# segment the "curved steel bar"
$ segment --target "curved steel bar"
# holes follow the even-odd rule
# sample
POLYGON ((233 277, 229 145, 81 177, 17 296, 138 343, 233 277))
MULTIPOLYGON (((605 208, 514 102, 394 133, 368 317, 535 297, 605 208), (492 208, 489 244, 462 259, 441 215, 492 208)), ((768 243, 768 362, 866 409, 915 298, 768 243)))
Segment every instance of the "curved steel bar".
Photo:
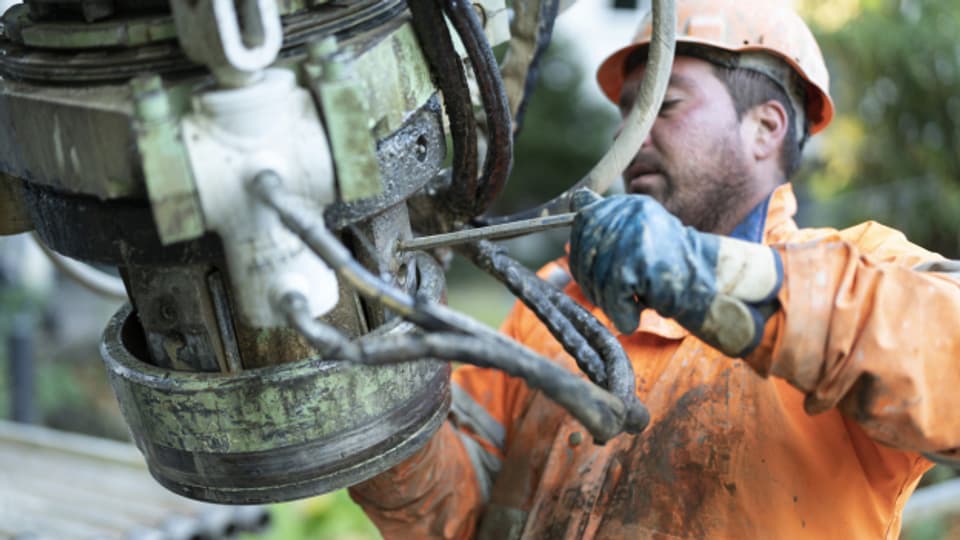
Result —
POLYGON ((648 411, 636 394, 636 382, 633 366, 616 337, 589 312, 567 295, 553 287, 545 284, 546 293, 557 307, 583 335, 590 344, 603 357, 608 383, 605 387, 612 393, 623 400, 627 407, 628 415, 626 430, 633 433, 639 433, 646 427, 650 419, 648 411))
POLYGON ((487 151, 483 164, 483 173, 471 200, 474 204, 471 213, 465 218, 472 218, 484 212, 503 189, 509 176, 512 164, 513 140, 511 112, 497 62, 485 36, 484 31, 469 0, 450 0, 443 3, 444 7, 465 48, 478 84, 486 119, 486 128, 488 136, 487 151))
POLYGON ((471 215, 477 190, 477 129, 472 107, 470 93, 459 56, 454 53, 455 49, 440 5, 437 0, 406 0, 413 16, 412 23, 423 51, 443 96, 445 110, 449 121, 453 145, 452 180, 445 200, 458 214, 471 215))
POLYGON ((618 398, 531 351, 510 342, 494 342, 480 337, 446 332, 423 334, 380 335, 368 340, 351 341, 334 328, 311 317, 304 297, 294 293, 284 297, 281 306, 289 323, 329 360, 338 359, 366 365, 383 365, 423 360, 427 358, 463 362, 483 367, 499 369, 513 376, 523 378, 531 388, 543 391, 545 395, 569 411, 591 434, 598 443, 606 442, 622 432, 626 413, 623 402, 618 398))
POLYGON ((475 220, 481 224, 489 225, 570 211, 572 193, 583 186, 600 193, 605 192, 627 167, 647 136, 657 116, 668 82, 673 62, 676 34, 676 13, 674 0, 653 0, 653 28, 647 70, 634 105, 624 122, 623 129, 612 146, 594 167, 576 184, 552 200, 537 207, 507 216, 482 218, 475 220))
POLYGON ((607 388, 608 379, 604 362, 580 332, 560 310, 545 289, 547 285, 526 268, 507 257, 502 249, 491 242, 481 241, 465 245, 459 251, 481 269, 492 275, 502 283, 535 314, 574 359, 579 367, 594 383, 607 388))
POLYGON ((543 281, 533 272, 510 257, 492 243, 484 241, 475 243, 460 249, 475 264, 505 284, 523 303, 529 307, 548 328, 554 336, 576 360, 581 369, 596 383, 601 385, 622 400, 627 408, 626 432, 640 433, 649 422, 649 413, 636 395, 635 377, 633 367, 616 337, 589 312, 557 288, 543 281))

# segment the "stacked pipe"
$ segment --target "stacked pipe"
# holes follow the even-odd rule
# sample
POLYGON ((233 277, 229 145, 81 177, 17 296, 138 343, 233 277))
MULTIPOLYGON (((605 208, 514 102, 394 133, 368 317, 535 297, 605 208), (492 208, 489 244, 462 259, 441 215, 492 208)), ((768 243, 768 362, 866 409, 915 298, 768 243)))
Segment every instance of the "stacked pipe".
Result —
POLYGON ((137 540, 214 540, 232 538, 243 532, 261 532, 269 526, 270 515, 266 506, 229 506, 204 503, 184 498, 167 491, 150 477, 141 454, 134 446, 120 442, 0 420, 0 507, 0 537, 32 540, 82 538, 137 540))

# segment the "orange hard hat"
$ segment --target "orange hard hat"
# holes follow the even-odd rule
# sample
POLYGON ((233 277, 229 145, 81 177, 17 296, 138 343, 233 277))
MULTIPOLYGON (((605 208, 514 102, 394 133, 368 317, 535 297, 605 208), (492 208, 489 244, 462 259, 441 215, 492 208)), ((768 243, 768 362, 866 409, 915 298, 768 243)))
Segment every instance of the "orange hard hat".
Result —
MULTIPOLYGON (((823 56, 810 30, 798 14, 789 7, 784 0, 676 0, 677 20, 677 42, 679 51, 700 49, 734 53, 731 57, 765 57, 769 55, 782 61, 798 78, 803 87, 804 110, 811 134, 817 133, 826 127, 833 118, 834 108, 829 92, 829 76, 823 56)), ((626 77, 626 62, 633 52, 648 46, 652 30, 652 14, 648 13, 631 44, 614 52, 599 66, 597 80, 605 95, 615 103, 619 101, 621 89, 626 77)), ((757 69, 771 76, 789 92, 791 81, 777 80, 776 70, 757 69)))

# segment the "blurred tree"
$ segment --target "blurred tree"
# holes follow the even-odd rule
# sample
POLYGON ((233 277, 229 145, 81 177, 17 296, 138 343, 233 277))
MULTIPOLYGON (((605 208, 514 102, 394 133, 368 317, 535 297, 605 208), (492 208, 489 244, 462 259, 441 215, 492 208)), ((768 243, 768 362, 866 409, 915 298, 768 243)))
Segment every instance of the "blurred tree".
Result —
POLYGON ((513 170, 505 191, 498 199, 494 213, 506 213, 521 210, 546 201, 574 184, 596 163, 611 143, 617 119, 616 110, 611 106, 587 99, 582 89, 585 77, 593 77, 578 61, 574 45, 556 36, 541 61, 536 88, 530 97, 522 128, 515 145, 513 170))
MULTIPOLYGON (((575 44, 556 34, 540 63, 537 85, 529 99, 521 131, 515 143, 513 168, 509 182, 491 210, 490 215, 503 215, 533 207, 556 196, 580 180, 602 156, 611 143, 618 119, 616 108, 587 97, 583 80, 594 77, 578 60, 575 44)), ((511 243, 510 251, 527 263, 535 266, 559 255, 566 237, 566 229, 561 229, 558 234, 542 233, 511 243)))
POLYGON ((815 143, 819 162, 807 172, 809 192, 819 204, 807 215, 816 222, 844 226, 871 218, 902 230, 915 242, 950 257, 960 256, 960 40, 960 13, 954 0, 848 0, 826 3, 803 0, 798 6, 815 28, 833 77, 832 90, 839 114, 832 127, 815 143))

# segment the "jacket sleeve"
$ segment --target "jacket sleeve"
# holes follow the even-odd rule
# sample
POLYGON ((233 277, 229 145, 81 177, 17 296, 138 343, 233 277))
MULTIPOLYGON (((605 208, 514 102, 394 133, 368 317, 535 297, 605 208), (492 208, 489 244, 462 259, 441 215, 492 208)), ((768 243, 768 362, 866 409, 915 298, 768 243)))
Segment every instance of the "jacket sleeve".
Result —
MULTIPOLYGON (((523 381, 496 370, 463 365, 454 371, 451 384, 452 401, 449 417, 424 448, 400 464, 372 479, 350 488, 350 495, 364 510, 386 538, 449 539, 472 538, 490 493, 494 479, 504 455, 510 429, 530 391, 523 381)), ((510 337, 517 338, 518 328, 526 324, 527 313, 518 303, 500 329, 510 337)))
POLYGON ((817 414, 835 406, 857 422, 871 438, 890 447, 917 452, 949 452, 960 446, 960 363, 960 283, 953 272, 958 266, 907 242, 901 233, 872 223, 812 242, 774 246, 780 252, 784 265, 784 284, 779 294, 781 308, 767 325, 762 345, 746 359, 759 373, 782 377, 804 393, 807 413, 817 414))

